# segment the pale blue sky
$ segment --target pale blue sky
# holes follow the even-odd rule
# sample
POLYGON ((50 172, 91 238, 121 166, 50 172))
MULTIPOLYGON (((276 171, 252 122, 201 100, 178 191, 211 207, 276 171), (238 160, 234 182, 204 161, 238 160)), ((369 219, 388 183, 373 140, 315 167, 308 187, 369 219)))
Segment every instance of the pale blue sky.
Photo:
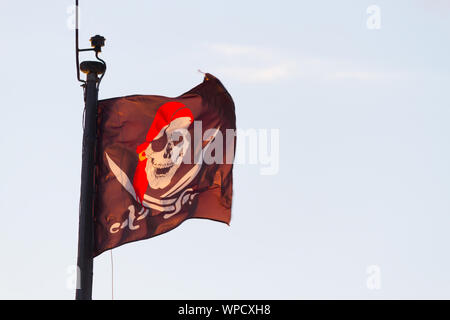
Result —
MULTIPOLYGON (((197 69, 219 76, 235 100, 238 128, 275 128, 280 130, 280 170, 277 176, 261 176, 257 165, 240 165, 235 167, 235 189, 231 227, 209 221, 191 220, 167 234, 114 249, 115 293, 116 299, 279 298, 450 298, 449 253, 450 200, 449 97, 450 75, 450 1, 233 1, 81 1, 81 47, 86 47, 90 36, 99 33, 108 39, 102 55, 109 67, 101 87, 100 98, 134 94, 180 95, 203 80, 197 69), (381 8, 381 30, 366 29, 367 7, 374 4, 381 8), (381 270, 381 290, 368 290, 366 268, 376 264, 381 270)), ((68 267, 76 262, 83 106, 82 93, 75 79, 73 32, 67 27, 69 0, 47 1, 0 1, 2 117, 1 138, 1 233, 0 298, 43 298, 72 299, 75 293, 66 287, 68 267)), ((94 298, 110 299, 110 256, 108 251, 94 261, 94 298)))

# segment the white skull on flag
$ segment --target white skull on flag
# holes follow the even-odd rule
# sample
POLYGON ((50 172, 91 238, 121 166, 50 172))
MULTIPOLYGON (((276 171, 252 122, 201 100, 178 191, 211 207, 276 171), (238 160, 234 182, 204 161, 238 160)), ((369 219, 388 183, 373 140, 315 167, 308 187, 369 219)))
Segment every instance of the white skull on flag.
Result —
POLYGON ((193 121, 193 115, 190 109, 180 102, 168 102, 161 106, 158 110, 146 137, 146 141, 137 148, 139 159, 133 182, 137 197, 142 201, 145 192, 148 186, 154 189, 163 189, 169 185, 175 173, 183 161, 183 157, 189 147, 190 141, 187 129, 193 121))

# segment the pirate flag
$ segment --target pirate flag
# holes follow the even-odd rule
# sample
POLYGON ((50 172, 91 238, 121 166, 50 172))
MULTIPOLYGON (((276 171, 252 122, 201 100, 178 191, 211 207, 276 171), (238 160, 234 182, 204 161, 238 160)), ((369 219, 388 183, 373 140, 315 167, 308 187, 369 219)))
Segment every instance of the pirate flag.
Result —
POLYGON ((232 172, 234 153, 236 121, 233 99, 219 80, 210 74, 206 74, 203 83, 178 97, 174 98, 152 95, 137 95, 101 100, 98 105, 98 124, 96 158, 96 195, 94 217, 94 257, 105 251, 129 242, 145 239, 167 232, 176 227, 188 218, 205 218, 229 224, 231 216, 232 186, 232 172))

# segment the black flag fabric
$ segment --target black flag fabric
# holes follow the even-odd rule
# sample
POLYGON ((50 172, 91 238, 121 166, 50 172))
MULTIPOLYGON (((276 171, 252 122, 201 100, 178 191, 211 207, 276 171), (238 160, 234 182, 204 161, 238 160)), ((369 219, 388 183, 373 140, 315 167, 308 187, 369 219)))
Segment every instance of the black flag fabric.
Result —
POLYGON ((231 217, 232 189, 232 173, 234 154, 236 121, 234 104, 230 95, 220 81, 211 74, 206 74, 203 82, 189 91, 175 98, 152 95, 138 95, 115 98, 99 101, 98 112, 98 125, 96 155, 96 194, 94 216, 94 257, 105 251, 129 242, 145 239, 170 231, 188 218, 205 218, 229 224, 231 217))

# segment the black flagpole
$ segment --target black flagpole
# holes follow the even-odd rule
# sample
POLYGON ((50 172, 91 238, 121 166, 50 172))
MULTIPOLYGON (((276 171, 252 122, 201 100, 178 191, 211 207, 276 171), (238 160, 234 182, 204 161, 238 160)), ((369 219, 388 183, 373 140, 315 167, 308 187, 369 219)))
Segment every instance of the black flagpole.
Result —
POLYGON ((85 103, 84 130, 83 135, 82 158, 81 185, 79 215, 79 227, 78 250, 77 267, 78 265, 77 279, 76 300, 92 300, 93 267, 93 253, 94 233, 93 222, 95 191, 95 153, 97 130, 97 114, 98 92, 100 82, 106 70, 106 63, 98 57, 105 40, 102 36, 95 36, 90 39, 92 48, 88 49, 78 49, 78 0, 76 0, 76 24, 75 28, 76 40, 77 79, 83 83, 85 103), (85 61, 78 65, 79 61, 79 51, 95 51, 96 57, 99 61, 85 61), (80 79, 80 70, 87 75, 85 81, 80 79))

